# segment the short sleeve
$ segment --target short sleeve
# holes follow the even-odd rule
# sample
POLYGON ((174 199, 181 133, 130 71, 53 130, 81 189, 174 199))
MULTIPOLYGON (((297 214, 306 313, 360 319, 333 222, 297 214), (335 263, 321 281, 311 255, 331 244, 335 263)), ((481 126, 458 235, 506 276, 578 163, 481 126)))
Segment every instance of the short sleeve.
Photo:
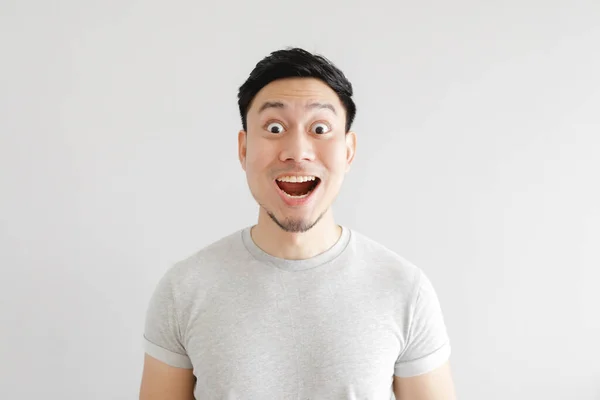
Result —
POLYGON ((409 377, 424 374, 440 366, 449 359, 451 349, 448 335, 438 297, 430 281, 423 272, 419 270, 417 288, 409 322, 408 334, 405 347, 396 361, 394 375, 401 377, 409 377))
POLYGON ((179 319, 180 311, 176 302, 175 291, 169 271, 162 278, 157 285, 150 299, 146 315, 144 331, 144 347, 147 354, 171 366, 176 367, 190 369, 192 365, 185 348, 179 319))

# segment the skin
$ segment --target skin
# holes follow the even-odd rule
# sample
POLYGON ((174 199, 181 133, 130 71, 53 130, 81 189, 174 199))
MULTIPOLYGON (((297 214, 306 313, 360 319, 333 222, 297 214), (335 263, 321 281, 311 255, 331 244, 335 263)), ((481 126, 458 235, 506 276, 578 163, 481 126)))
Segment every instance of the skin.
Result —
MULTIPOLYGON (((238 153, 240 163, 246 174, 249 189, 260 207, 258 221, 251 231, 253 240, 264 251, 276 257, 298 260, 312 257, 325 251, 335 244, 341 234, 341 227, 334 222, 332 205, 339 192, 346 174, 350 170, 356 151, 356 132, 345 132, 346 112, 336 93, 320 80, 309 78, 289 78, 275 81, 267 85, 255 96, 247 115, 247 129, 238 132, 238 153), (274 181, 280 175, 316 175, 322 180, 309 205, 294 207, 286 205, 277 192, 274 181)), ((147 355, 144 364, 140 400, 193 400, 194 375, 191 369, 173 368, 147 355)), ((426 374, 409 378, 393 377, 393 388, 396 398, 402 400, 455 400, 454 389, 449 363, 426 374)))
POLYGON ((195 400, 193 392, 195 381, 195 377, 192 369, 187 369, 172 367, 146 354, 144 360, 139 399, 142 400, 195 400))
POLYGON ((241 130, 238 135, 239 160, 245 172, 251 193, 260 206, 258 222, 252 229, 252 236, 257 245, 269 254, 286 259, 307 259, 325 251, 339 239, 341 228, 335 223, 331 206, 338 194, 345 176, 349 170, 355 155, 356 137, 355 132, 345 132, 346 113, 336 93, 320 80, 310 78, 294 78, 275 81, 265 86, 254 98, 247 115, 247 131, 241 130), (280 197, 274 182, 276 177, 289 174, 317 175, 321 182, 310 205, 299 207, 288 207, 280 197), (273 124, 284 131, 280 133, 272 133, 273 124), (315 103, 329 106, 306 108, 315 103), (320 134, 316 133, 319 128, 330 130, 320 134), (264 104, 279 105, 264 108, 264 104))

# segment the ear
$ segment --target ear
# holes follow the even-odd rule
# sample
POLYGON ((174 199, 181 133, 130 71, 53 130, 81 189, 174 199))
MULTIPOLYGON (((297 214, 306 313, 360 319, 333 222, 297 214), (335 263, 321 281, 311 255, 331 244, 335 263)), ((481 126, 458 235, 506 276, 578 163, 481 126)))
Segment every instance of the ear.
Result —
POLYGON ((239 160, 244 171, 246 170, 246 163, 247 141, 247 132, 243 130, 240 130, 238 134, 238 154, 239 160))
POLYGON ((350 131, 345 134, 346 146, 346 157, 347 161, 346 168, 346 172, 349 171, 354 160, 356 152, 356 134, 354 131, 350 131))

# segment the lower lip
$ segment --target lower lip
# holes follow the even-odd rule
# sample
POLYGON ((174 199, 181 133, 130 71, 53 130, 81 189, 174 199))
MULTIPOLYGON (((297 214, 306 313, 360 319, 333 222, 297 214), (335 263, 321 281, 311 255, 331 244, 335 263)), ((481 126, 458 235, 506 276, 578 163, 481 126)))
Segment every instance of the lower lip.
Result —
POLYGON ((287 195, 282 189, 280 189, 275 180, 274 184, 277 191, 281 198, 287 206, 294 207, 303 206, 309 203, 314 196, 315 192, 319 189, 322 182, 320 180, 317 185, 306 197, 300 198, 292 198, 287 195))

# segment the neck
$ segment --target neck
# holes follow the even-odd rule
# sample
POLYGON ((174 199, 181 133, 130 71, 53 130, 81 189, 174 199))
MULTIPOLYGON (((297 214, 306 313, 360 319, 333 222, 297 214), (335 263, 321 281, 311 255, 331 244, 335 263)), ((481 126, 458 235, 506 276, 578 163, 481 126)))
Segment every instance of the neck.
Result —
POLYGON ((335 223, 331 209, 329 209, 319 222, 308 231, 300 233, 284 232, 267 214, 261 207, 259 214, 258 223, 252 228, 251 233, 252 238, 256 245, 267 253, 275 257, 291 260, 297 260, 308 259, 324 252, 330 248, 339 240, 342 230, 340 226, 335 223))

